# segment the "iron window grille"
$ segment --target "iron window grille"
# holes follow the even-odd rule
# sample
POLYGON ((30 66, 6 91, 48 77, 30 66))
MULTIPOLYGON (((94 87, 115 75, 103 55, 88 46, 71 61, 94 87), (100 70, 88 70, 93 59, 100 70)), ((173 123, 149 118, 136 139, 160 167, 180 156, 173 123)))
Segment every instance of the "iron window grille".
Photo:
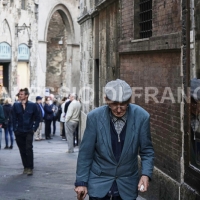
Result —
POLYGON ((140 15, 139 13, 140 17, 140 38, 147 38, 152 36, 152 0, 140 0, 140 15))

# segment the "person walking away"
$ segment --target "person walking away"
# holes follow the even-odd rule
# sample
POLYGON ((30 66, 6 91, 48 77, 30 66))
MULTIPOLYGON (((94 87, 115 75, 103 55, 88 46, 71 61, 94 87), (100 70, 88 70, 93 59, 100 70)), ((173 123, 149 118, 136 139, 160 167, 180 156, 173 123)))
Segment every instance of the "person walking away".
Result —
POLYGON ((107 105, 105 105, 95 109, 88 114, 87 118, 86 127, 79 151, 77 166, 75 188, 78 200, 83 200, 88 192, 89 196, 89 200, 136 200, 139 190, 143 192, 147 191, 149 184, 149 180, 152 176, 154 164, 154 152, 151 140, 150 127, 150 117, 149 113, 139 106, 131 103, 132 89, 125 81, 118 79, 105 84, 105 92, 107 105), (138 166, 138 152, 141 159, 141 177, 139 177, 138 166))
POLYGON ((42 105, 42 98, 41 96, 37 96, 36 99, 36 105, 38 110, 40 114, 40 121, 39 126, 35 133, 35 141, 39 141, 42 140, 42 134, 41 130, 42 132, 42 127, 43 119, 45 114, 44 109, 42 105))
POLYGON ((48 97, 47 96, 44 107, 45 115, 44 117, 45 121, 45 139, 47 140, 52 139, 51 136, 51 125, 53 118, 53 114, 54 110, 53 108, 53 104, 50 104, 50 98, 48 97))
POLYGON ((25 89, 20 89, 19 94, 19 98, 20 102, 16 103, 14 103, 13 108, 13 129, 15 134, 16 140, 20 153, 24 169, 23 173, 28 175, 32 175, 33 173, 34 164, 33 149, 33 139, 34 133, 38 128, 40 121, 40 114, 35 103, 28 101, 29 96, 29 92, 27 88, 23 88, 25 89))
POLYGON ((66 102, 70 101, 69 98, 65 97, 64 96, 63 101, 64 101, 61 106, 62 112, 60 118, 60 123, 62 127, 62 134, 61 137, 62 135, 62 140, 66 140, 66 136, 65 125, 65 110, 64 112, 66 102))
POLYGON ((0 148, 1 150, 1 146, 2 132, 2 125, 5 119, 4 116, 4 114, 2 106, 0 104, 0 148))
POLYGON ((6 145, 4 149, 12 149, 13 147, 14 138, 13 133, 13 121, 12 106, 12 102, 11 98, 6 98, 4 102, 3 108, 5 119, 4 124, 3 122, 3 126, 5 134, 5 143, 6 145), (10 145, 9 147, 8 134, 10 138, 10 145))
POLYGON ((69 106, 67 111, 65 121, 66 119, 65 126, 66 134, 68 142, 68 153, 73 153, 74 151, 74 133, 78 125, 80 114, 81 109, 81 105, 79 101, 77 101, 77 95, 74 93, 73 92, 70 96, 70 100, 71 102, 69 106))
POLYGON ((53 110, 54 108, 53 117, 53 121, 52 119, 53 123, 53 136, 55 136, 56 128, 57 114, 58 111, 57 100, 54 100, 53 103, 53 110))

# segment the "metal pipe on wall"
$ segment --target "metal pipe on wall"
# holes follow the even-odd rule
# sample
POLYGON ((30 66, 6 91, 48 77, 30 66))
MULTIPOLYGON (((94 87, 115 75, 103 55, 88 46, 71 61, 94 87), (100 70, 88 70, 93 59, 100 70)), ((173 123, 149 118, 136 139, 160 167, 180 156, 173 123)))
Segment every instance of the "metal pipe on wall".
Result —
MULTIPOLYGON (((190 0, 186 0, 186 65, 185 86, 187 97, 190 97, 190 89, 187 88, 190 88, 190 0)), ((190 140, 191 140, 190 134, 191 130, 190 131, 191 127, 190 125, 191 123, 191 104, 189 103, 187 103, 186 108, 187 126, 187 135, 189 136, 188 140, 189 144, 188 146, 190 149, 190 144, 191 144, 190 140)), ((189 159, 188 162, 190 159, 189 157, 189 159)))

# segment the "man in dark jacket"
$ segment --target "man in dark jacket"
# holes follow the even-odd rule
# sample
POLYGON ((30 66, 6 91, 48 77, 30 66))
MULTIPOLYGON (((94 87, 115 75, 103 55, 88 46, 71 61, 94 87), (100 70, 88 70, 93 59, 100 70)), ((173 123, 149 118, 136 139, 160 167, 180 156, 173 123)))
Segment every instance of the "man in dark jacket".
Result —
POLYGON ((2 131, 2 125, 5 119, 4 116, 4 114, 2 106, 0 104, 0 148, 1 150, 1 145, 2 131))
POLYGON ((42 105, 42 97, 38 96, 36 98, 36 105, 40 114, 40 121, 39 126, 35 133, 35 140, 37 141, 42 140, 42 134, 41 132, 42 128, 42 124, 45 113, 42 105))
POLYGON ((19 91, 19 97, 20 103, 15 103, 13 106, 13 128, 16 138, 16 142, 18 146, 24 168, 23 174, 32 175, 34 166, 33 163, 33 136, 39 125, 40 121, 40 114, 35 103, 28 101, 29 93, 28 89, 24 88, 19 91))

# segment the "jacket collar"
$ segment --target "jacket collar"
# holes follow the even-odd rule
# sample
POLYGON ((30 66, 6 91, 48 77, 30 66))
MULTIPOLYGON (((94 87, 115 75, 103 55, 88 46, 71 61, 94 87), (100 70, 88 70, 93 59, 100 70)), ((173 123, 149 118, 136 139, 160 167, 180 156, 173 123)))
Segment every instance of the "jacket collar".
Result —
MULTIPOLYGON (((110 120, 109 107, 107 106, 105 106, 105 110, 104 108, 103 114, 100 120, 102 125, 102 129, 101 131, 104 142, 108 150, 109 155, 115 163, 117 162, 114 156, 112 148, 110 130, 110 120)), ((127 120, 126 135, 124 145, 121 156, 119 162, 120 163, 123 159, 125 157, 126 153, 130 147, 130 146, 135 135, 134 128, 135 119, 131 116, 134 116, 134 109, 130 103, 129 106, 127 110, 127 120)))

